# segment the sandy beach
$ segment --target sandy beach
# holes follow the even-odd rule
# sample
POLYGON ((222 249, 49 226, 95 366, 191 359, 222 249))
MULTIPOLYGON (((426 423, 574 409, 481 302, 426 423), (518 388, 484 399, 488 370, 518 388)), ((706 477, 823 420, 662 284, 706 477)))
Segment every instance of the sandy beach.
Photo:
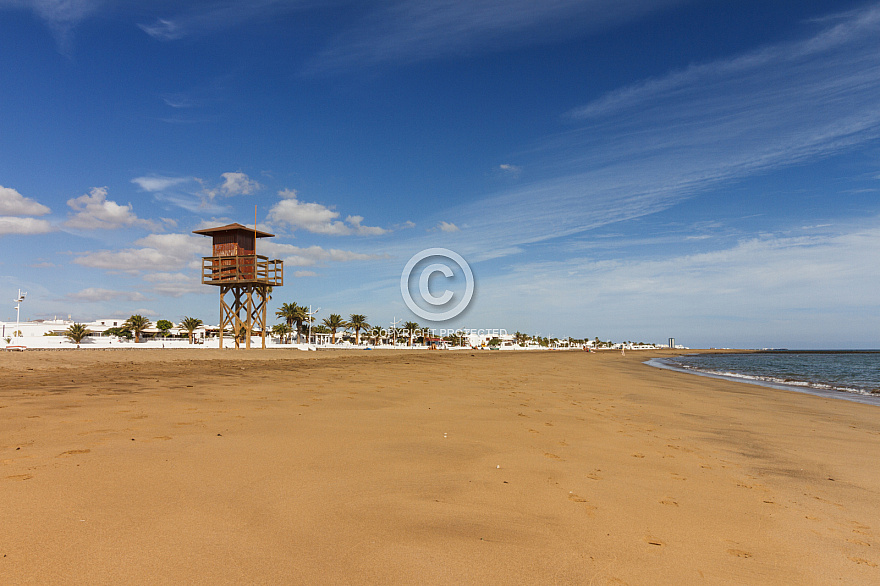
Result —
POLYGON ((192 350, 0 352, 0 584, 880 584, 880 411, 877 407, 655 369, 641 363, 665 351, 590 354, 585 352, 192 350))

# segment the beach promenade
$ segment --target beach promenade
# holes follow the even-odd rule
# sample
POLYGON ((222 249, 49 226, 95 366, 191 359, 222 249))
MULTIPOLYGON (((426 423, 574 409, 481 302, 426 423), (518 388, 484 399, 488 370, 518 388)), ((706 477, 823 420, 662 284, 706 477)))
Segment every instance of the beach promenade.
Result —
POLYGON ((877 584, 880 580, 880 413, 877 407, 656 369, 641 363, 672 351, 617 352, 353 351, 151 349, 0 353, 0 584, 877 584))

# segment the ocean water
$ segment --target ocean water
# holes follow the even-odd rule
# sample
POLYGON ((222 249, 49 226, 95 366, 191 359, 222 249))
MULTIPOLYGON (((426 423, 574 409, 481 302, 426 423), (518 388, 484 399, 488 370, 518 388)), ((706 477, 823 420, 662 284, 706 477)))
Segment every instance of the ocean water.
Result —
POLYGON ((722 354, 696 354, 648 361, 650 365, 681 371, 757 384, 769 387, 799 391, 822 396, 880 405, 880 350, 867 351, 764 351, 752 353, 722 354))

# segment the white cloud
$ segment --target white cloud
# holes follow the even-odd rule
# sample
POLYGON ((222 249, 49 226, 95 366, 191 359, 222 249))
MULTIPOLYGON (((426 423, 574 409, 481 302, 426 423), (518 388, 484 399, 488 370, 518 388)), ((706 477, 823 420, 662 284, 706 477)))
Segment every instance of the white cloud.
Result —
POLYGON ((48 221, 29 217, 16 217, 0 216, 0 236, 4 235, 13 234, 25 235, 30 234, 40 234, 50 232, 55 229, 48 221))
POLYGON ((131 181, 139 186, 143 190, 149 192, 160 192, 172 187, 189 182, 194 180, 190 177, 174 177, 152 176, 145 176, 132 179, 131 181))
POLYGON ((145 296, 138 292, 126 291, 119 291, 100 288, 87 288, 78 292, 69 294, 64 297, 72 301, 95 302, 104 302, 114 300, 141 301, 145 299, 145 296))
POLYGON ((343 262, 372 260, 384 258, 383 255, 368 254, 336 249, 325 249, 316 245, 308 247, 299 247, 287 244, 282 244, 271 242, 261 243, 261 253, 276 258, 280 258, 287 264, 294 266, 313 266, 322 262, 343 262))
POLYGON ((140 248, 130 248, 116 251, 106 250, 82 253, 72 262, 80 265, 116 272, 137 273, 147 271, 167 272, 187 267, 197 271, 200 265, 197 257, 205 256, 209 253, 210 241, 204 238, 183 234, 152 234, 133 243, 140 248))
POLYGON ((347 216, 345 221, 349 224, 351 229, 354 234, 367 236, 370 235, 381 235, 387 233, 388 230, 378 227, 361 226, 361 222, 365 219, 361 216, 347 216))
POLYGON ((518 166, 510 164, 500 164, 498 167, 499 170, 517 179, 521 174, 522 168, 518 166))
POLYGON ((362 226, 363 216, 347 216, 345 222, 336 219, 341 214, 319 203, 308 203, 299 201, 295 190, 286 189, 278 192, 282 199, 270 209, 268 217, 271 222, 286 225, 293 229, 303 229, 313 233, 329 235, 382 235, 388 230, 378 227, 362 226))
POLYGON ((40 216, 50 213, 51 209, 29 198, 22 196, 16 189, 0 186, 0 215, 17 216, 40 216))
POLYGON ((140 219, 133 213, 131 204, 123 206, 106 199, 107 193, 107 187, 96 187, 91 189, 89 194, 85 194, 79 197, 68 200, 66 204, 78 213, 73 215, 65 222, 65 226, 78 229, 117 229, 122 227, 139 225, 147 227, 152 226, 152 222, 140 219))
POLYGON ((460 231, 460 228, 453 223, 448 222, 444 221, 440 221, 436 228, 444 232, 451 233, 460 231))
POLYGON ((200 179, 194 179, 204 186, 201 192, 202 196, 209 199, 213 199, 218 196, 225 197, 231 197, 239 195, 250 195, 262 188, 261 184, 254 180, 251 180, 247 174, 240 172, 228 172, 220 174, 224 181, 221 185, 215 188, 204 187, 206 182, 200 179))
POLYGON ((294 277, 298 278, 307 277, 312 277, 317 276, 317 273, 313 271, 305 270, 301 270, 299 271, 295 271, 294 273, 294 277))
POLYGON ((237 172, 228 172, 220 175, 224 178, 224 182, 220 187, 221 192, 226 196, 243 195, 250 195, 262 187, 258 182, 250 179, 245 173, 237 172))
POLYGON ((178 273, 160 272, 147 274, 142 278, 146 281, 154 284, 152 290, 156 293, 164 296, 177 297, 192 293, 207 293, 209 288, 202 284, 197 270, 189 273, 178 273))

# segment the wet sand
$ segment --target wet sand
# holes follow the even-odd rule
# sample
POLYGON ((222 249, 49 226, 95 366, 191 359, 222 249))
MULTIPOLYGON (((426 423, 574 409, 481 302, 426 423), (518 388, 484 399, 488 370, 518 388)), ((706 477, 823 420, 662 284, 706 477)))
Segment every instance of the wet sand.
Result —
POLYGON ((441 352, 201 350, 0 352, 0 584, 377 584, 400 583, 441 584, 880 584, 880 408, 651 368, 641 362, 664 352, 627 353, 445 351, 441 352))

